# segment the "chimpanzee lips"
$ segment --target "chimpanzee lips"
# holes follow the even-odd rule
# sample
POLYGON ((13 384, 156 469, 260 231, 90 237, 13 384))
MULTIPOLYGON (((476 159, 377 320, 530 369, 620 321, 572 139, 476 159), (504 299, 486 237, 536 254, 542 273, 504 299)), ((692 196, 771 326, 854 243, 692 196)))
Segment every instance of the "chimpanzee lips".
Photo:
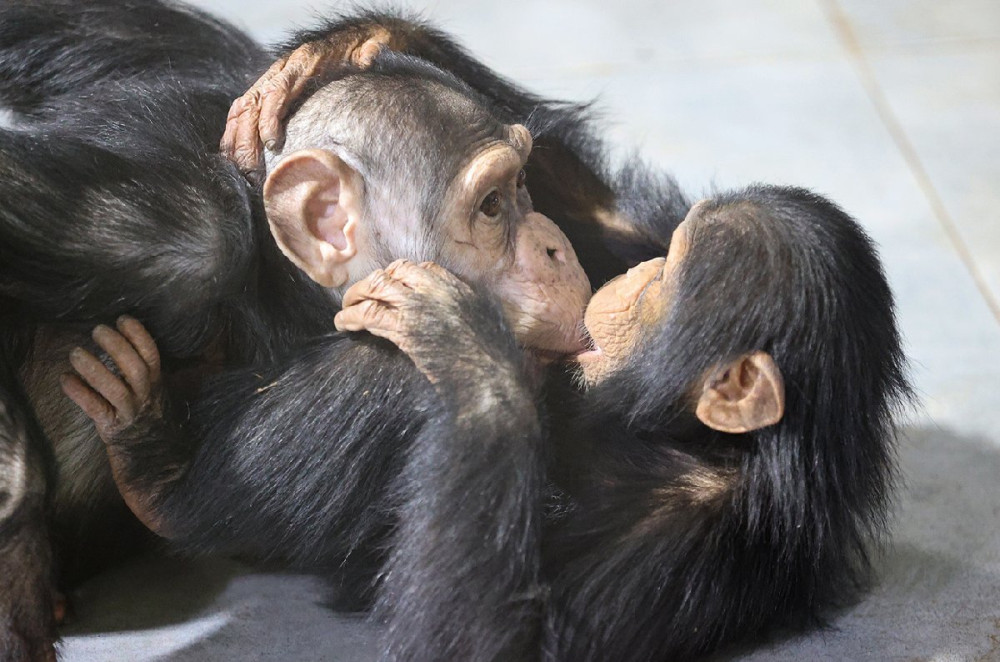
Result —
POLYGON ((575 353, 568 356, 567 360, 579 363, 584 363, 591 362, 598 359, 603 353, 602 349, 599 347, 584 326, 584 336, 583 340, 586 346, 585 348, 575 353))

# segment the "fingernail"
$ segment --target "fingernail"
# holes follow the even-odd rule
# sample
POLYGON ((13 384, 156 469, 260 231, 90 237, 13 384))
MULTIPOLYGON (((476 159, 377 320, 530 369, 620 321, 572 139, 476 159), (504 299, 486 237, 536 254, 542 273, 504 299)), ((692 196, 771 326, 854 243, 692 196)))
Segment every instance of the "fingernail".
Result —
POLYGON ((277 146, 277 140, 271 139, 266 141, 264 145, 267 150, 272 152, 276 150, 277 146))

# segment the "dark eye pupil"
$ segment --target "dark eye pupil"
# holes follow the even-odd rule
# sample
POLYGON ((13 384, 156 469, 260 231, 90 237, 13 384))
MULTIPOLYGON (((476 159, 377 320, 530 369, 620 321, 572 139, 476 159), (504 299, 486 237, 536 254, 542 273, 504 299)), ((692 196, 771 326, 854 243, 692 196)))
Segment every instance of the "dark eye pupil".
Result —
POLYGON ((486 215, 492 217, 496 216, 500 211, 501 202, 499 193, 495 191, 487 195, 479 209, 486 215))
POLYGON ((522 168, 518 173, 517 177, 516 182, 517 187, 524 187, 526 179, 526 173, 522 168))

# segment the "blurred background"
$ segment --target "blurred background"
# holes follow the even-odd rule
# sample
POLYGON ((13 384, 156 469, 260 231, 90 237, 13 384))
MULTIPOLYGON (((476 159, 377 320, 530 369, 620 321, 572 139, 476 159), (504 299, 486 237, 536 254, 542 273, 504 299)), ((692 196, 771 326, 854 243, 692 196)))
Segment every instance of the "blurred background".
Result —
MULTIPOLYGON (((1000 660, 1000 218, 1000 3, 995 0, 696 0, 687 1, 507 0, 441 1, 395 3, 418 11, 499 72, 545 96, 597 101, 607 139, 621 156, 635 152, 674 175, 693 196, 757 181, 805 186, 834 199, 863 224, 878 242, 895 295, 921 406, 904 421, 900 452, 904 478, 892 547, 883 561, 882 581, 866 600, 838 614, 831 629, 721 658, 747 660, 1000 660)), ((362 660, 375 659, 371 632, 357 619, 324 609, 325 589, 317 578, 253 572, 229 562, 142 561, 90 582, 77 598, 77 621, 67 629, 63 651, 67 660, 362 660)), ((195 3, 270 43, 350 6, 300 1, 202 0, 195 3)))

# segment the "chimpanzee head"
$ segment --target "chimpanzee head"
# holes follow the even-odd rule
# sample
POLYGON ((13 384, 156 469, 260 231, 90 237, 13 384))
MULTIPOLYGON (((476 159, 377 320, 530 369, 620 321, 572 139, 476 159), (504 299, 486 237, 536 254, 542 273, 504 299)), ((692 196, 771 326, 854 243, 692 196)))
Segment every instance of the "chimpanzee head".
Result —
POLYGON ((530 133, 521 125, 502 125, 468 86, 426 62, 384 51, 365 69, 346 68, 309 97, 289 120, 284 148, 270 157, 264 191, 266 213, 275 237, 284 254, 316 281, 340 294, 346 287, 395 260, 434 261, 473 282, 480 282, 499 294, 515 332, 523 343, 541 350, 572 351, 580 347, 579 320, 590 293, 590 286, 566 237, 549 219, 533 210, 523 168, 533 145, 530 133))
POLYGON ((725 433, 742 433, 769 428, 791 428, 811 439, 841 435, 880 436, 891 411, 907 389, 892 296, 872 242, 856 222, 834 204, 803 189, 756 186, 697 203, 674 233, 668 255, 639 265, 595 293, 584 319, 595 348, 579 357, 584 381, 618 393, 633 424, 655 428, 684 411, 693 412, 706 427, 725 433))

